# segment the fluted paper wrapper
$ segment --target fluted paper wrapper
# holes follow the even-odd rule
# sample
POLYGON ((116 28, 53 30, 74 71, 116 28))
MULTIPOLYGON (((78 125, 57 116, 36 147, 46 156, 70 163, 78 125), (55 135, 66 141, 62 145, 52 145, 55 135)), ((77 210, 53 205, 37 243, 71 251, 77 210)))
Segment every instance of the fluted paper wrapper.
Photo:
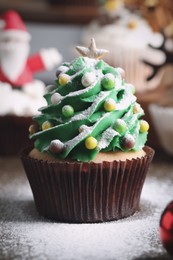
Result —
POLYGON ((160 143, 162 147, 168 154, 173 155, 173 108, 171 107, 164 107, 157 105, 153 104, 149 106, 149 110, 154 126, 159 138, 160 143))
POLYGON ((30 139, 29 141, 28 132, 29 126, 31 125, 32 121, 32 117, 21 117, 11 115, 7 116, 0 116, 0 155, 7 156, 15 155, 19 153, 20 150, 28 145, 30 145, 33 143, 30 139))
POLYGON ((88 163, 76 162, 53 162, 34 159, 28 156, 29 149, 24 150, 21 154, 21 158, 32 190, 36 206, 40 215, 57 221, 82 223, 91 222, 100 222, 120 219, 132 215, 135 211, 139 209, 139 204, 141 192, 148 168, 152 159, 154 153, 153 149, 149 147, 145 147, 146 154, 143 158, 123 161, 119 161, 96 163, 92 162, 88 163))

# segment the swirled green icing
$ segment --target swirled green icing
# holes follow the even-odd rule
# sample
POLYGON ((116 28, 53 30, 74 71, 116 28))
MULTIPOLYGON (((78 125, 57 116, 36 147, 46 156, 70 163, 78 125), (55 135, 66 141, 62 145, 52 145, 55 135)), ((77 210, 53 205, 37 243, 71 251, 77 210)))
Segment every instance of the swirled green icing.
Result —
POLYGON ((142 149, 147 139, 148 130, 141 131, 140 125, 141 123, 141 117, 144 113, 143 109, 137 104, 136 99, 133 93, 133 89, 131 85, 125 83, 120 74, 119 70, 110 66, 102 60, 97 60, 84 57, 79 57, 71 63, 65 63, 59 68, 60 72, 53 90, 48 91, 46 95, 44 96, 47 102, 47 106, 40 108, 40 115, 33 118, 38 123, 38 130, 30 135, 31 139, 35 139, 35 147, 41 152, 47 152, 58 158, 69 158, 81 161, 89 161, 93 159, 99 151, 116 151, 120 150, 125 151, 142 149), (114 83, 114 87, 104 88, 103 83, 103 77, 113 75, 114 83), (54 152, 51 148, 50 143, 55 140, 59 140, 63 147, 59 152, 54 152), (93 137, 96 142, 96 147, 87 148, 85 141, 88 137, 93 137), (123 131, 117 131, 115 124, 120 118, 126 126, 123 131), (123 140, 130 135, 134 143, 129 147, 124 144, 123 140), (68 109, 66 114, 63 114, 63 107, 72 108, 74 112, 68 116, 68 109), (50 123, 49 128, 42 126, 47 121, 50 123), (58 95, 58 99, 53 101, 53 96, 58 95), (108 104, 108 109, 105 105, 106 101, 108 104), (85 74, 85 82, 82 80, 85 74), (67 80, 64 77, 68 75, 67 80))

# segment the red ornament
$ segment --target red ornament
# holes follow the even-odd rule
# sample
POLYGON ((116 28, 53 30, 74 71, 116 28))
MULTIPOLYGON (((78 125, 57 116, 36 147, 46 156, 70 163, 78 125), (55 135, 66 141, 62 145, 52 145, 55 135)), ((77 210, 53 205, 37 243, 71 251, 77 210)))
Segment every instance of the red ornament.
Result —
POLYGON ((171 201, 167 206, 163 212, 161 216, 160 223, 160 235, 163 245, 167 251, 170 255, 173 255, 173 201, 171 201))

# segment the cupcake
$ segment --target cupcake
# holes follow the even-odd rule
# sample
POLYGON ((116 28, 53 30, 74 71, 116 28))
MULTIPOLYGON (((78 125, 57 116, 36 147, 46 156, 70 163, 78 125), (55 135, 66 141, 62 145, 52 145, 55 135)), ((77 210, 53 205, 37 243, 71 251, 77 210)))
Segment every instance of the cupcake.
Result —
POLYGON ((61 60, 61 56, 57 49, 53 48, 40 50, 38 54, 29 55, 30 41, 31 36, 28 32, 19 14, 12 10, 4 12, 0 17, 0 155, 15 155, 21 148, 29 143, 28 136, 28 128, 32 121, 32 116, 38 113, 38 108, 45 105, 45 101, 43 95, 45 92, 45 84, 41 81, 34 78, 34 73, 46 70, 51 70, 54 66, 58 65, 61 60))
POLYGON ((70 63, 66 62, 59 67, 56 74, 56 85, 44 96, 47 102, 46 106, 40 109, 40 115, 33 117, 35 124, 30 126, 30 137, 34 142, 34 147, 26 147, 21 154, 21 159, 31 187, 37 209, 40 215, 58 221, 83 223, 115 220, 127 217, 135 213, 139 209, 140 197, 145 178, 154 153, 153 149, 145 145, 149 126, 147 122, 141 118, 144 112, 136 100, 133 86, 125 81, 122 76, 123 70, 109 65, 100 58, 108 51, 101 49, 97 49, 93 38, 89 48, 78 46, 77 49, 81 55, 70 63))
POLYGON ((163 83, 163 77, 167 79, 167 75, 172 75, 166 69, 165 67, 160 70, 156 77, 150 78, 153 69, 143 60, 154 62, 155 66, 161 64, 164 60, 164 56, 158 51, 152 49, 149 45, 157 46, 162 43, 163 38, 160 32, 163 28, 160 26, 166 23, 159 24, 159 21, 167 15, 163 16, 159 19, 152 19, 155 13, 154 10, 160 8, 160 3, 158 7, 156 1, 137 1, 105 0, 99 9, 99 14, 84 30, 80 41, 85 45, 92 36, 96 39, 98 47, 104 46, 109 50, 111 54, 106 56, 105 61, 116 67, 122 67, 126 72, 126 80, 135 85, 137 93, 144 93, 152 89, 155 89, 163 83), (152 2, 156 4, 152 8, 147 6, 152 2), (151 14, 148 17, 147 14, 151 14))
POLYGON ((165 62, 159 66, 156 66, 152 63, 148 63, 153 69, 152 77, 157 77, 158 71, 163 68, 161 67, 165 67, 169 73, 166 74, 161 86, 157 88, 157 91, 149 91, 140 97, 138 94, 138 100, 140 101, 148 107, 147 112, 151 120, 150 126, 152 124, 153 133, 156 132, 155 140, 158 145, 159 143, 159 148, 161 148, 169 154, 173 155, 173 147, 172 149, 173 141, 173 126, 172 122, 173 114, 173 101, 172 97, 173 93, 173 77, 172 73, 173 65, 173 21, 169 26, 165 28, 164 36, 164 40, 161 46, 158 47, 157 50, 161 51, 165 58, 165 62), (169 32, 170 37, 168 39, 166 36, 166 32, 169 32), (169 50, 165 47, 169 45, 169 50))

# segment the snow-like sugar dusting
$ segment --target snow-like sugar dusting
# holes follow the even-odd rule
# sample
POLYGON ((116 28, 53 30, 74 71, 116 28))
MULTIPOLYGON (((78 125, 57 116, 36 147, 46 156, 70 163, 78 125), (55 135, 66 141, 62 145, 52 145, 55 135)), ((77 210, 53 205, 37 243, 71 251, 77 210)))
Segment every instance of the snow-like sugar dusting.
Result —
POLYGON ((33 260, 38 259, 45 260, 49 259, 53 260, 57 259, 66 260, 101 260, 111 260, 158 259, 169 259, 159 239, 159 222, 161 213, 167 204, 173 197, 173 165, 171 159, 164 162, 161 160, 152 163, 148 176, 144 185, 140 206, 140 211, 135 214, 131 217, 121 220, 97 224, 73 224, 57 223, 44 219, 37 214, 29 185, 21 165, 18 159, 0 159, 1 168, 0 171, 0 233, 0 259, 10 259, 23 260, 28 259, 33 260))
POLYGON ((103 149, 107 147, 108 147, 108 146, 113 138, 117 135, 119 135, 119 133, 115 131, 111 126, 110 128, 106 129, 103 133, 101 137, 100 141, 99 141, 97 146, 99 150, 103 149))
POLYGON ((107 91, 108 92, 101 91, 97 96, 95 100, 90 107, 86 109, 82 112, 79 114, 74 115, 71 119, 71 121, 81 120, 88 117, 93 113, 94 113, 95 110, 99 103, 105 99, 110 93, 107 91))

